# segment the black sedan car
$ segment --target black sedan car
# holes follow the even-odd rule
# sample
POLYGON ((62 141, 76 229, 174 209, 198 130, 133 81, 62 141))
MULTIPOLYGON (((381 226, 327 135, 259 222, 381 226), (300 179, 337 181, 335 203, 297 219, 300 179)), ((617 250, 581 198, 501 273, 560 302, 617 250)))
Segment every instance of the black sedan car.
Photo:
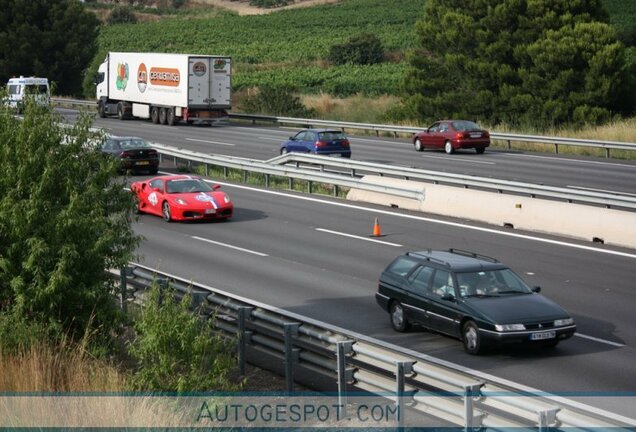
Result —
POLYGON ((554 347, 562 340, 569 338, 577 331, 574 321, 566 311, 552 301, 539 294, 540 287, 531 288, 514 272, 496 259, 466 251, 451 249, 447 251, 433 251, 409 252, 399 256, 381 274, 376 299, 379 305, 390 314, 390 321, 396 331, 405 332, 412 323, 461 339, 466 351, 471 354, 478 354, 488 345, 498 343, 523 343, 540 344, 554 347))
POLYGON ((121 162, 121 171, 127 171, 129 170, 134 172, 145 171, 151 174, 157 174, 159 165, 159 154, 148 142, 141 138, 135 137, 107 137, 102 145, 101 151, 106 154, 119 158, 121 162))

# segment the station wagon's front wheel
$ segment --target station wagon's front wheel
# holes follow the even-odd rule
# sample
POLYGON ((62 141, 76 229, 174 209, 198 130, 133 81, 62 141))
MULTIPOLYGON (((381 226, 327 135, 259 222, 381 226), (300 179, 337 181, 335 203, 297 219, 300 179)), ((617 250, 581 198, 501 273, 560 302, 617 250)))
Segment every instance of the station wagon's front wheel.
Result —
POLYGON ((405 314, 403 306, 398 302, 392 302, 390 309, 390 317, 392 326, 395 331, 401 332, 405 332, 410 328, 410 324, 405 314))
POLYGON ((480 334, 477 326, 474 321, 469 321, 464 324, 462 331, 462 339, 465 351, 470 354, 475 355, 480 353, 482 347, 480 334))

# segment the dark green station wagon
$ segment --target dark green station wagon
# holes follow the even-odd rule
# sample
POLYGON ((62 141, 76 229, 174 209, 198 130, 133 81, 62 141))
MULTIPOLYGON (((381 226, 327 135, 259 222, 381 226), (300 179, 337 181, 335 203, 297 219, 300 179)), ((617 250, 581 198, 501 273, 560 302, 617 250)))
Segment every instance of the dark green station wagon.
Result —
POLYGON ((396 258, 381 274, 376 299, 379 305, 390 314, 390 320, 394 330, 402 332, 408 330, 411 323, 416 323, 433 330, 461 339, 466 351, 471 354, 478 354, 488 345, 498 343, 534 343, 554 347, 562 340, 569 338, 576 332, 575 323, 568 313, 554 302, 539 294, 540 287, 531 288, 509 268, 493 258, 462 250, 452 249, 446 251, 429 250, 418 252, 408 252, 396 258))

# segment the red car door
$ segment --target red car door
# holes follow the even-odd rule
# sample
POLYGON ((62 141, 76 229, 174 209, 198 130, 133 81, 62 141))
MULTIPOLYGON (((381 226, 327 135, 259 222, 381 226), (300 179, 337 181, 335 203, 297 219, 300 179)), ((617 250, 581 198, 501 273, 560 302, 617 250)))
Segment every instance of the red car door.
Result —
POLYGON ((443 148, 446 140, 445 134, 447 133, 448 127, 447 123, 442 122, 438 122, 429 128, 430 132, 431 147, 440 149, 443 148))
POLYGON ((161 206, 163 201, 164 193, 164 181, 161 179, 154 179, 149 182, 145 188, 141 192, 142 199, 145 204, 144 211, 161 216, 162 212, 161 206))
MULTIPOLYGON (((440 123, 438 122, 432 125, 425 131, 419 134, 418 137, 423 145, 424 147, 431 148, 440 148, 439 140, 440 142, 439 133, 440 123)), ((441 145, 443 146, 443 141, 441 145)))

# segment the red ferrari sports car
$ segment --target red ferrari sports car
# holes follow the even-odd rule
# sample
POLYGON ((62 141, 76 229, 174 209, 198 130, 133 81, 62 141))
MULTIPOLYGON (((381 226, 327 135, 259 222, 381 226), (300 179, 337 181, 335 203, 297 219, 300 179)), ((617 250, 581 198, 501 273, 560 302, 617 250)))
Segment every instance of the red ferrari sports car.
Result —
POLYGON ((162 216, 167 222, 174 221, 210 219, 219 219, 226 220, 233 216, 233 204, 228 195, 218 190, 221 186, 217 184, 211 185, 199 178, 187 175, 169 175, 152 178, 146 181, 135 182, 131 185, 131 189, 135 194, 138 213, 148 213, 162 216))

